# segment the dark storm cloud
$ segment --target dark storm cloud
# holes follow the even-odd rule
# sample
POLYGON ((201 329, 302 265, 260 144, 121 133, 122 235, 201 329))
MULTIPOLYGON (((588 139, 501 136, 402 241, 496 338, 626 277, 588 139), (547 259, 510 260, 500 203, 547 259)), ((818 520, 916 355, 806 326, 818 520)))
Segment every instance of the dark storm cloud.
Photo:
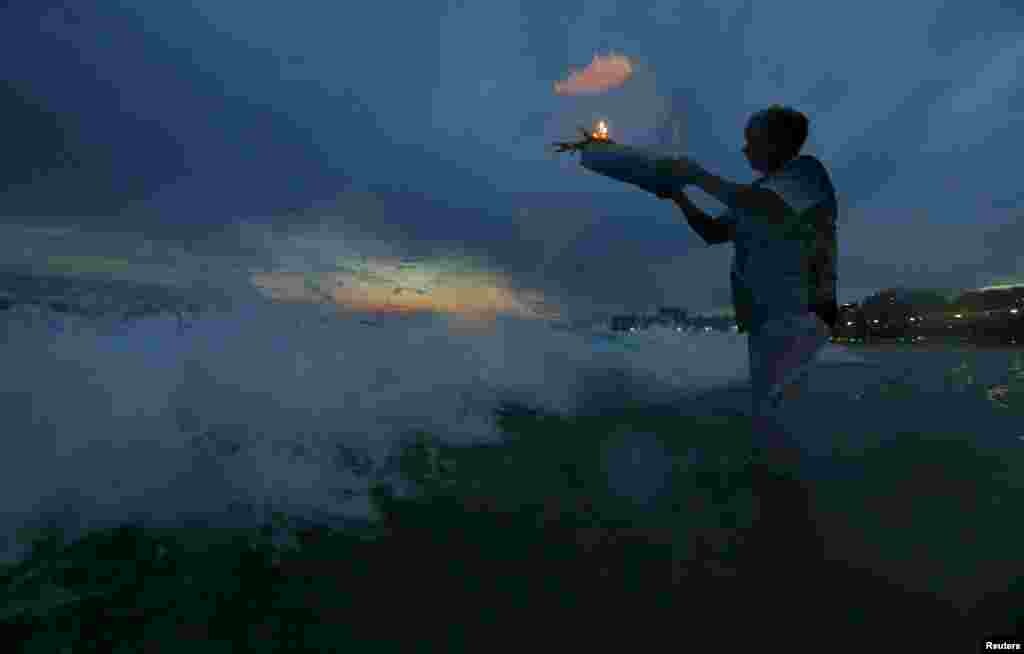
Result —
MULTIPOLYGON (((4 157, 0 161, 0 171, 5 192, 0 200, 3 215, 43 217, 56 216, 89 216, 95 220, 114 215, 125 202, 142 197, 164 178, 180 174, 182 160, 174 142, 156 126, 126 116, 117 121, 115 139, 94 129, 89 116, 72 108, 52 109, 29 88, 31 84, 6 81, 0 88, 0 102, 4 108, 2 131, 4 157), (151 156, 158 164, 145 170, 141 166, 124 165, 128 159, 143 160, 151 156)), ((100 113, 115 113, 116 98, 105 97, 101 90, 91 94, 90 100, 100 113)))
MULTIPOLYGON (((3 214, 82 216, 102 212, 108 223, 125 208, 135 208, 155 194, 192 177, 203 176, 218 180, 200 197, 190 198, 175 223, 204 222, 214 216, 201 216, 204 203, 211 214, 240 213, 271 209, 291 195, 299 202, 329 175, 333 184, 344 175, 331 167, 309 132, 271 107, 230 92, 230 86, 210 72, 192 49, 154 37, 140 16, 108 5, 80 10, 73 25, 53 20, 53 10, 36 15, 24 9, 5 25, 5 53, 28 60, 19 84, 32 90, 37 102, 72 132, 88 185, 69 175, 41 182, 37 193, 5 198, 3 214), (109 44, 95 43, 98 34, 110 35, 109 44), (70 185, 76 193, 60 193, 62 185, 70 185), (97 175, 107 178, 96 184, 97 175)), ((188 37, 192 47, 216 39, 221 57, 237 60, 241 68, 266 69, 266 55, 244 51, 198 19, 188 23, 188 37)), ((301 86, 281 89, 296 98, 304 95, 301 86)), ((127 227, 134 216, 115 226, 127 227)))
POLYGON ((4 81, 0 86, 0 106, 4 106, 4 119, 0 125, 0 134, 6 155, 0 161, 0 172, 6 190, 12 186, 30 183, 36 176, 65 167, 81 167, 80 155, 76 155, 67 127, 61 124, 59 117, 35 102, 9 81, 4 81))

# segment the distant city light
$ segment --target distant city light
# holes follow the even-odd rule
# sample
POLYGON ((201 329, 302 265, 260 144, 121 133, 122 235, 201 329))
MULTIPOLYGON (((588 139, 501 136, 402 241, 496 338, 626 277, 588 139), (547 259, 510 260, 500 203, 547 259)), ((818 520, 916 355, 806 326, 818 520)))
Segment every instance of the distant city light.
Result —
POLYGON ((955 314, 955 317, 958 318, 962 318, 962 314, 955 314))
POLYGON ((852 326, 854 323, 852 321, 848 321, 847 324, 848 326, 852 326))
POLYGON ((878 319, 874 319, 873 321, 875 324, 879 323, 879 320, 878 319))
POLYGON ((1019 310, 1016 308, 1014 308, 1010 310, 1011 315, 1012 314, 1017 314, 1019 310))

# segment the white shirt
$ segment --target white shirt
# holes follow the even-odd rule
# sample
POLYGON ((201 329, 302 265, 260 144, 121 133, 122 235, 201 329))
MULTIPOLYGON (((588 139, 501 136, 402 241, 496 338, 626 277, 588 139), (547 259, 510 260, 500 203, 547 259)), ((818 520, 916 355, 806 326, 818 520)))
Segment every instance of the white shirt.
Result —
POLYGON ((776 173, 755 181, 754 186, 767 188, 778 194, 791 211, 783 225, 771 225, 766 218, 743 210, 730 210, 718 219, 732 227, 735 250, 731 275, 737 316, 749 315, 749 328, 755 328, 770 319, 807 312, 810 305, 826 298, 835 299, 835 221, 838 211, 835 192, 827 171, 817 158, 805 155, 792 160, 776 173), (821 214, 826 217, 824 223, 819 222, 821 214))

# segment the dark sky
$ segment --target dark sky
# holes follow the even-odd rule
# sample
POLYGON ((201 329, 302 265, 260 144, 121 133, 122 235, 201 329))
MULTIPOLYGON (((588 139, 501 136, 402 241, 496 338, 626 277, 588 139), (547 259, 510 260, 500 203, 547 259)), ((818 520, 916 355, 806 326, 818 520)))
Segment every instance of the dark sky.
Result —
MULTIPOLYGON (((1016 249, 1024 230, 1018 220, 1024 200, 1018 170, 1024 91, 1017 74, 1024 57, 1024 14, 1016 2, 751 2, 724 0, 714 10, 683 2, 342 2, 242 3, 226 0, 195 2, 67 2, 23 0, 0 10, 4 158, 0 164, 0 218, 6 226, 75 227, 82 255, 129 256, 122 243, 145 237, 158 245, 174 243, 213 258, 250 256, 225 228, 245 223, 295 235, 327 227, 344 241, 376 244, 392 253, 428 256, 440 249, 484 260, 516 286, 537 289, 571 311, 644 310, 662 303, 701 309, 727 307, 729 247, 705 248, 668 203, 582 171, 576 161, 545 152, 548 142, 572 136, 574 126, 607 117, 616 140, 688 153, 716 173, 741 181, 753 179, 741 153, 743 124, 749 113, 775 102, 793 105, 812 118, 807 150, 828 165, 840 195, 840 296, 852 301, 885 286, 969 287, 1024 275, 1016 249), (585 99, 555 96, 551 85, 596 55, 612 51, 632 57, 637 73, 623 88, 585 99)), ((7 235, 5 258, 24 245, 7 235)), ((695 191, 699 204, 715 210, 715 202, 695 191)))

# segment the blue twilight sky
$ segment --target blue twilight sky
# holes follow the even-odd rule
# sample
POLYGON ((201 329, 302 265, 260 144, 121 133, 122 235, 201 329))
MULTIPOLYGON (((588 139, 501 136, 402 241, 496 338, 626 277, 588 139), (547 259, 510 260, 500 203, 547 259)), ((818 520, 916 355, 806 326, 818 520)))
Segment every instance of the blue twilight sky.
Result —
MULTIPOLYGON (((607 117, 616 140, 691 154, 711 170, 740 181, 753 179, 742 155, 742 127, 749 113, 775 102, 793 105, 812 118, 807 151, 826 162, 840 195, 840 300, 854 300, 885 286, 969 287, 1024 275, 1024 259, 1018 259, 1024 191, 1018 175, 1024 93, 1018 73, 1024 60, 1024 10, 1013 0, 886 2, 723 1, 704 4, 665 0, 379 2, 88 1, 24 0, 0 8, 0 61, 4 110, 0 218, 7 226, 73 227, 81 255, 139 256, 132 239, 206 256, 267 265, 268 241, 320 233, 403 256, 463 255, 499 273, 514 287, 540 290, 546 299, 576 315, 677 305, 699 310, 727 307, 730 246, 706 248, 669 203, 583 171, 575 160, 545 151, 551 141, 573 136, 576 125, 607 117), (625 86, 603 95, 571 98, 554 95, 552 84, 597 55, 615 51, 634 60, 636 74, 625 86), (231 235, 242 224, 265 231, 258 248, 231 235)), ((40 250, 7 236, 4 258, 39 257, 40 250)), ((695 191, 699 204, 717 210, 717 203, 695 191)))

